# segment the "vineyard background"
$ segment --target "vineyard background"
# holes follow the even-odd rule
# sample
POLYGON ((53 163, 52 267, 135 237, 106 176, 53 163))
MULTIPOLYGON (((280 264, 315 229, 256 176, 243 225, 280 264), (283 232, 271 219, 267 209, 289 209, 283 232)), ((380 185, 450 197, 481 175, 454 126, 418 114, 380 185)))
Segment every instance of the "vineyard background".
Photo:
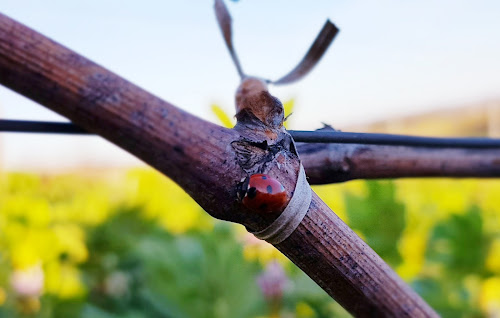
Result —
MULTIPOLYGON (((328 295, 271 246, 254 238, 240 226, 212 219, 170 180, 149 168, 115 169, 82 169, 74 171, 42 173, 1 171, 0 179, 0 317, 301 317, 338 317, 349 316, 328 295)), ((323 200, 417 291, 435 309, 444 317, 498 317, 500 310, 500 180, 409 179, 393 181, 353 181, 343 184, 313 187, 323 200)), ((232 119, 217 105, 213 110, 222 123, 229 126, 232 119)), ((405 124, 405 133, 425 133, 425 117, 413 132, 405 124)), ((484 134, 466 130, 478 126, 461 124, 461 134, 484 134)), ((472 117, 461 109, 465 121, 471 121, 472 117)), ((293 106, 291 101, 285 104, 288 114, 293 106)), ((458 126, 456 118, 448 121, 458 126)))

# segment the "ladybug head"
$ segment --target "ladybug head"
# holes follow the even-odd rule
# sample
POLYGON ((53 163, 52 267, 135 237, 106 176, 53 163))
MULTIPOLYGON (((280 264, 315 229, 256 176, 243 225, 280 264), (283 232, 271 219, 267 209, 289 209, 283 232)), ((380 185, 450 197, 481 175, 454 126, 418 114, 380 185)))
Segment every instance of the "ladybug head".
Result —
POLYGON ((243 180, 237 185, 237 196, 240 201, 245 197, 249 189, 248 188, 250 178, 248 175, 245 179, 241 179, 243 180))

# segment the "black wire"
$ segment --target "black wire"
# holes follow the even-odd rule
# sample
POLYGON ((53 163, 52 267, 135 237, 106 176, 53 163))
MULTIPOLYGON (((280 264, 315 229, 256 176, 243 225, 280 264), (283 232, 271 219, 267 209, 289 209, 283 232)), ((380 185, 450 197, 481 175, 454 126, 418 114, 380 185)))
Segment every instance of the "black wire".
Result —
MULTIPOLYGON (((296 142, 319 143, 371 144, 376 145, 410 146, 427 147, 454 148, 500 148, 500 139, 484 138, 447 138, 425 137, 402 135, 371 133, 361 133, 319 130, 321 131, 297 131, 291 130, 289 132, 296 142)), ((0 132, 46 133, 75 134, 86 135, 91 133, 71 123, 53 122, 22 121, 18 120, 0 120, 0 132)))
POLYGON ((289 131, 295 141, 299 142, 320 143, 336 143, 359 144, 385 145, 402 146, 437 147, 448 148, 500 148, 500 139, 472 137, 466 138, 450 138, 428 137, 372 133, 338 132, 340 131, 289 131))
POLYGON ((82 128, 71 123, 55 122, 28 121, 16 120, 0 120, 0 132, 7 132, 30 133, 48 133, 71 134, 92 134, 82 128))

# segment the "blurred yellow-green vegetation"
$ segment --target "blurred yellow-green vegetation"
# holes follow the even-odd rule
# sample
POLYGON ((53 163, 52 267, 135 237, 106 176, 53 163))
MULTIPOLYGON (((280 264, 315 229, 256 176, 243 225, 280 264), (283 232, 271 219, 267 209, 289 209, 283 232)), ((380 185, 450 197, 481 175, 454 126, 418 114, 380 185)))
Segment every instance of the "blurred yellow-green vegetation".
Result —
MULTIPOLYGON (((270 245, 258 240, 239 226, 212 219, 186 194, 170 180, 150 168, 99 171, 91 170, 47 174, 35 173, 0 172, 0 317, 328 317, 350 316, 312 281, 270 245)), ((338 185, 316 186, 313 190, 444 317, 498 317, 500 313, 500 180, 452 179, 413 179, 392 181, 354 181, 338 185)), ((227 126, 235 123, 217 105, 214 112, 227 126)), ((294 101, 287 104, 287 115, 294 101)))

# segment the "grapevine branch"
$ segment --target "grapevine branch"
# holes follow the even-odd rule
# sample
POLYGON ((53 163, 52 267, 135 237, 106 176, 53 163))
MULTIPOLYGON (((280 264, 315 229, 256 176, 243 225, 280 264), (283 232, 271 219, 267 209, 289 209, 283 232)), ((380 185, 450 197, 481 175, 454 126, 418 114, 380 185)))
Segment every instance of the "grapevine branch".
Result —
POLYGON ((460 178, 471 177, 489 178, 500 177, 500 148, 471 149, 459 148, 448 148, 400 146, 348 144, 298 143, 297 148, 311 184, 322 184, 335 183, 358 179, 401 178, 414 177, 456 177, 460 178))
MULTIPOLYGON (((278 179, 288 192, 294 189, 299 163, 290 150, 280 144, 269 145, 256 130, 251 128, 251 112, 248 118, 241 114, 238 129, 226 129, 202 120, 169 104, 85 58, 0 13, 0 83, 63 115, 86 130, 98 134, 138 157, 175 181, 204 209, 213 217, 239 223, 254 231, 267 227, 279 214, 258 214, 244 207, 238 199, 238 186, 247 173, 242 164, 241 156, 270 155, 269 146, 278 152, 272 154, 288 156, 280 163, 280 156, 274 161, 265 162, 271 175, 278 179), (286 172, 278 167, 287 167, 286 172)), ((364 317, 437 317, 436 313, 396 275, 394 271, 342 221, 330 209, 317 195, 313 194, 313 199, 306 217, 291 236, 276 247, 287 256, 353 315, 364 317)), ((270 129, 269 140, 287 142, 285 131, 270 129)), ((265 91, 260 94, 264 102, 277 101, 265 91)))

